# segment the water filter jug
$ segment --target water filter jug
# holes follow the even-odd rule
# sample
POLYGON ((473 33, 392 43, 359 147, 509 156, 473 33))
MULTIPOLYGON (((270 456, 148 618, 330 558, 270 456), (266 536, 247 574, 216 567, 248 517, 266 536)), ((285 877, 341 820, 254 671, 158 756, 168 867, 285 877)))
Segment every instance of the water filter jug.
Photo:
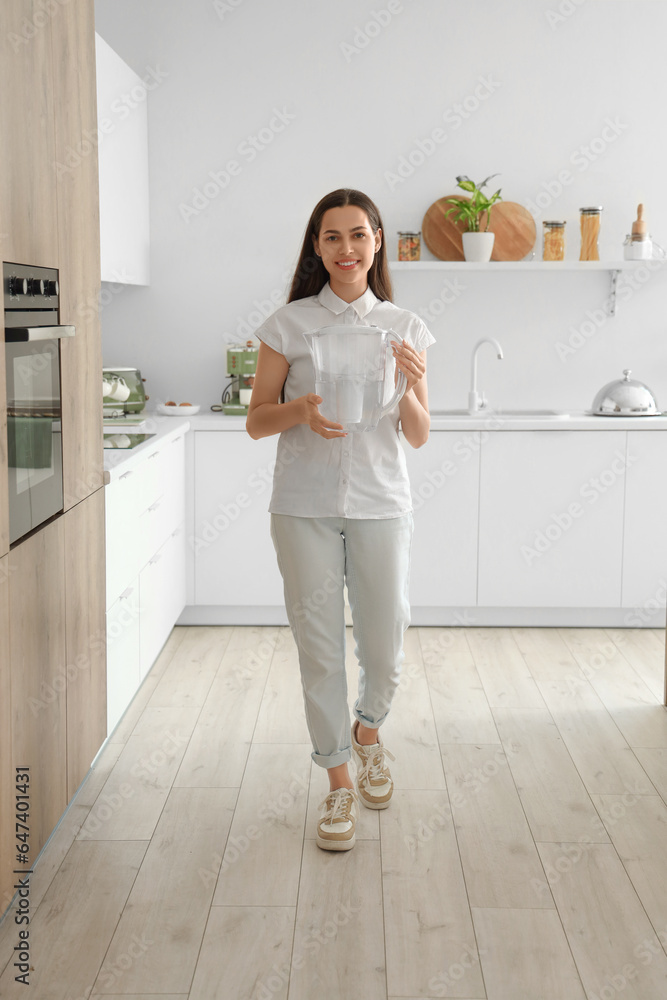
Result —
POLYGON ((407 389, 407 378, 399 371, 395 389, 393 385, 395 365, 390 348, 391 340, 402 345, 402 339, 392 330, 384 330, 373 326, 351 325, 327 326, 304 335, 312 355, 315 372, 315 392, 323 399, 318 408, 325 418, 339 424, 348 432, 372 431, 376 428, 380 419, 395 407, 407 389))

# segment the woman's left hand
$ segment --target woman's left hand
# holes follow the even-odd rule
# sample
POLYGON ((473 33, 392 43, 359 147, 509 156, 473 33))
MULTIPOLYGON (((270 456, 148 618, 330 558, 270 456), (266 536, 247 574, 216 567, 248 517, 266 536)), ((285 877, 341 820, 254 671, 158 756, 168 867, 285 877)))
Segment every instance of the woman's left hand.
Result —
POLYGON ((424 376, 426 369, 425 363, 418 352, 404 339, 400 346, 394 341, 392 341, 392 348, 397 370, 395 380, 396 384, 399 370, 403 372, 407 379, 407 385, 406 392, 413 388, 424 376))

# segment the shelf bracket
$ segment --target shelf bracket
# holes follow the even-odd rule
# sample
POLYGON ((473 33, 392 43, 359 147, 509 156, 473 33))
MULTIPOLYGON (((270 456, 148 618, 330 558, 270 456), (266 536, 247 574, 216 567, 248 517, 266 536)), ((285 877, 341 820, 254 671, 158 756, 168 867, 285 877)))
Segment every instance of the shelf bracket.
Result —
POLYGON ((610 305, 609 316, 616 316, 616 304, 617 282, 619 273, 619 269, 612 269, 610 275, 611 280, 610 291, 610 305))

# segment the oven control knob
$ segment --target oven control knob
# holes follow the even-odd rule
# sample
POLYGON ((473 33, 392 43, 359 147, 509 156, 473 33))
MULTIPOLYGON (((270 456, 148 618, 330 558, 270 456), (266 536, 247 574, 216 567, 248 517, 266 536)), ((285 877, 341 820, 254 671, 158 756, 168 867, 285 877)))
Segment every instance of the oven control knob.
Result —
POLYGON ((26 278, 20 278, 16 276, 11 276, 9 279, 9 288, 10 296, 16 296, 27 295, 28 291, 28 282, 26 278))
POLYGON ((44 282, 44 294, 47 296, 57 296, 59 293, 59 284, 57 279, 49 279, 44 282))
POLYGON ((28 290, 30 295, 35 296, 43 296, 45 293, 45 283, 43 279, 30 278, 28 284, 28 290))

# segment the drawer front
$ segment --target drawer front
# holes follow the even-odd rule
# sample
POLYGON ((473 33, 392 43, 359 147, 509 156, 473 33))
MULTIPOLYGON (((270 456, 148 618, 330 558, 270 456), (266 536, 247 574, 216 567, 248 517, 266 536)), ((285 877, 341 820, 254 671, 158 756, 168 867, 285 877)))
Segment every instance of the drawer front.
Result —
POLYGON ((139 582, 136 578, 107 612, 107 732, 111 734, 133 697, 141 681, 140 666, 140 635, 139 582))
POLYGON ((142 679, 149 671, 168 637, 185 604, 185 570, 184 525, 180 525, 141 571, 140 578, 141 617, 140 622, 140 658, 142 679))

